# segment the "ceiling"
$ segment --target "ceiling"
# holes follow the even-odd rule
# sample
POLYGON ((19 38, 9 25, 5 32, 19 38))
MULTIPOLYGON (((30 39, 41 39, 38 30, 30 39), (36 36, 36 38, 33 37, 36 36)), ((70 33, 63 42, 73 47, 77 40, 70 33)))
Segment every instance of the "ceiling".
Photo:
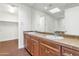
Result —
MULTIPOLYGON (((13 13, 10 12, 10 10, 9 6, 13 7, 17 7, 18 6, 12 3, 0 3, 0 13, 7 13, 15 15, 16 14, 17 16, 17 11, 13 13)), ((12 9, 13 9, 13 8, 12 7, 12 9)))
POLYGON ((28 3, 24 5, 27 5, 31 7, 42 11, 58 19, 60 19, 64 17, 64 11, 67 9, 77 6, 79 6, 79 3, 28 3), (54 8, 58 8, 61 9, 61 12, 55 13, 53 14, 48 11, 49 10, 54 8), (46 7, 47 7, 47 9, 43 8, 46 7))
POLYGON ((11 5, 15 7, 18 7, 19 4, 23 4, 36 9, 44 12, 48 14, 57 19, 59 19, 64 18, 64 14, 65 10, 76 6, 79 6, 79 3, 0 3, 0 11, 7 12, 9 12, 7 10, 7 8, 8 10, 7 5, 11 5), (62 10, 61 11, 53 14, 48 11, 49 10, 54 8, 58 8, 62 10), (46 7, 47 7, 47 9, 43 8, 46 7))

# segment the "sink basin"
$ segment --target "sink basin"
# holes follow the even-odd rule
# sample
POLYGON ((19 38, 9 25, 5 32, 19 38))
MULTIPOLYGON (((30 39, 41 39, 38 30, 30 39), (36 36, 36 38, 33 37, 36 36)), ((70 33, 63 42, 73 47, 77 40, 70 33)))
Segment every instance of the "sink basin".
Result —
POLYGON ((48 35, 46 36, 45 37, 52 40, 57 39, 55 40, 64 39, 64 37, 62 36, 50 35, 48 35))

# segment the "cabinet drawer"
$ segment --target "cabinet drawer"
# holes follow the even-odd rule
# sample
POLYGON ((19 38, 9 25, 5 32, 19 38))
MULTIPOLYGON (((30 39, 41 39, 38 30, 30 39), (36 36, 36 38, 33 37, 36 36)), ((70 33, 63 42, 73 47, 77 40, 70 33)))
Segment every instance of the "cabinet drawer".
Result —
POLYGON ((52 47, 46 44, 42 43, 40 43, 40 55, 47 56, 56 56, 60 55, 59 52, 59 50, 52 47))
POLYGON ((79 51, 69 48, 65 47, 62 47, 62 55, 65 56, 79 56, 79 51))
POLYGON ((54 48, 59 50, 60 49, 60 45, 59 45, 52 41, 52 42, 49 40, 43 39, 45 40, 41 39, 40 42, 50 46, 54 48))
POLYGON ((58 51, 55 51, 49 48, 47 48, 47 55, 50 56, 59 56, 60 55, 58 51))

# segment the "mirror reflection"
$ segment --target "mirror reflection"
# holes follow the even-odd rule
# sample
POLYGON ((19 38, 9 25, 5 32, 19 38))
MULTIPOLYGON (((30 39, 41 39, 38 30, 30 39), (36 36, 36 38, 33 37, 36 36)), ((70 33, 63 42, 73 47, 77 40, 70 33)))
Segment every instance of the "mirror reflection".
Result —
MULTIPOLYGON (((79 23, 78 24, 79 20, 79 4, 77 3, 50 3, 46 4, 42 3, 41 4, 37 3, 39 4, 31 4, 31 7, 37 8, 35 9, 33 9, 32 10, 33 16, 32 14, 33 19, 32 17, 33 22, 32 20, 32 25, 33 27, 31 28, 35 31, 46 32, 54 33, 55 32, 64 32, 65 34, 78 35, 79 35, 79 25, 78 27, 79 23), (42 12, 38 11, 41 10, 42 11, 44 12, 42 12), (38 10, 35 10, 37 9, 40 9, 38 10), (34 5, 36 6, 33 6, 34 5)), ((30 5, 29 3, 28 5, 30 5)))

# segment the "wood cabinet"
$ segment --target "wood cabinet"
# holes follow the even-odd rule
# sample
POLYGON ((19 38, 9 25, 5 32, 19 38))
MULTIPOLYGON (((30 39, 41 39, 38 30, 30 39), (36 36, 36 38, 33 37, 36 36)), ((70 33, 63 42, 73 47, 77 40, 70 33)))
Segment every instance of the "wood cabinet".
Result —
POLYGON ((40 43, 40 55, 43 56, 56 56, 60 55, 59 52, 59 50, 48 45, 43 43, 40 43))
POLYGON ((37 38, 34 37, 27 34, 28 35, 24 35, 24 40, 25 48, 29 51, 27 52, 31 52, 29 53, 34 56, 38 56, 39 54, 39 40, 38 42, 37 38))
POLYGON ((40 39, 40 55, 47 56, 57 56, 61 55, 60 51, 61 53, 60 49, 61 51, 60 47, 62 47, 54 42, 52 42, 46 39, 40 39))
POLYGON ((79 56, 79 51, 72 49, 74 48, 70 49, 72 48, 62 47, 62 55, 65 56, 79 56))
POLYGON ((32 51, 33 49, 33 54, 31 55, 36 56, 40 55, 39 54, 39 42, 37 40, 31 39, 33 43, 32 47, 33 47, 32 51))
POLYGON ((56 43, 52 41, 52 43, 50 40, 44 39, 40 37, 35 36, 28 34, 24 34, 24 41, 25 47, 29 52, 31 55, 36 56, 62 56, 60 55, 65 56, 79 56, 79 50, 76 50, 72 48, 69 48, 69 47, 57 44, 56 43))
POLYGON ((26 47, 29 52, 31 52, 32 48, 31 50, 32 46, 32 41, 29 39, 31 38, 30 35, 26 35, 25 33, 24 38, 25 49, 26 47))
POLYGON ((32 35, 33 36, 31 36, 27 34, 28 35, 25 35, 24 39, 25 37, 25 46, 27 50, 32 54, 30 55, 37 56, 56 56, 60 55, 59 51, 60 51, 59 49, 59 45, 53 44, 47 41, 40 40, 40 38, 32 35), (27 46, 26 47, 26 45, 27 45, 27 46))
POLYGON ((35 56, 39 56, 39 47, 40 49, 39 44, 39 38, 36 36, 32 36, 31 39, 33 42, 33 55, 35 56))

